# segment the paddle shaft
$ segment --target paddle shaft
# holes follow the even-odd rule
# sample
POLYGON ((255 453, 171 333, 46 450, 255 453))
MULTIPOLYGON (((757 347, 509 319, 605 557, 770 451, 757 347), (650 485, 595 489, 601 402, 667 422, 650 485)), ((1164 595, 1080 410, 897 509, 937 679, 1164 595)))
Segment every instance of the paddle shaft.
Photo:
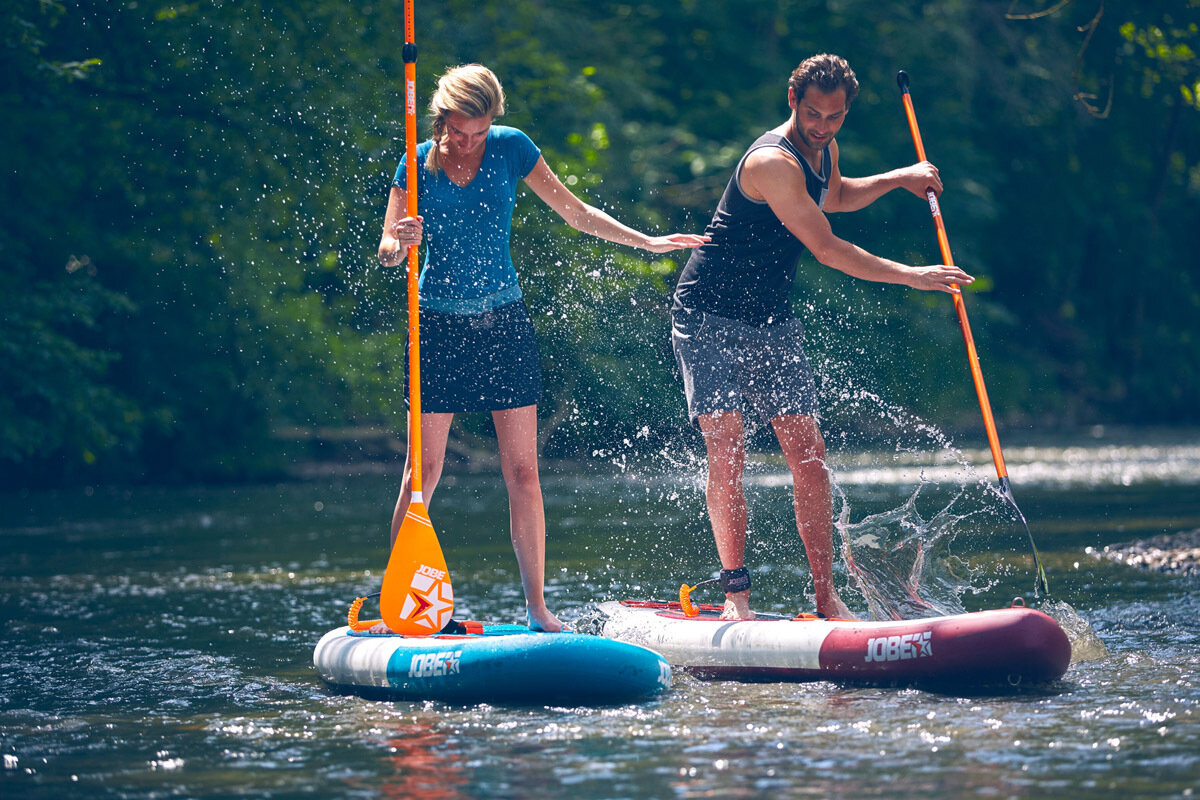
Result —
MULTIPOLYGON (((397 529, 393 518, 393 542, 380 593, 381 617, 392 632, 405 635, 427 635, 441 630, 453 619, 453 590, 443 554, 423 499, 422 488, 422 452, 420 386, 420 349, 417 246, 409 246, 407 254, 409 373, 409 447, 410 499, 397 529)), ((414 39, 413 0, 405 0, 405 41, 403 47, 405 74, 406 157, 406 214, 413 218, 417 213, 418 177, 417 166, 415 70, 417 55, 414 39)))
MULTIPOLYGON (((987 438, 999 481, 1001 493, 1016 512, 1028 534, 1033 551, 1037 576, 1035 580, 1035 595, 1041 590, 1048 592, 1048 587, 1037 549, 1024 516, 1013 498, 1007 470, 965 306, 962 293, 955 293, 952 298, 967 352, 971 374, 982 413, 987 438)), ((900 71, 897 76, 907 121, 919 161, 928 161, 909 90, 909 77, 906 72, 900 71)), ((931 187, 926 187, 926 196, 935 226, 940 253, 946 265, 954 265, 946 229, 937 196, 931 187)))
MULTIPOLYGON (((981 408, 988 440, 998 477, 1002 480, 1007 480, 1007 471, 996 428, 995 423, 962 295, 958 293, 952 296, 967 352, 971 374, 981 408)), ((926 196, 935 225, 938 244, 944 263, 951 266, 955 264, 951 251, 945 226, 937 196, 932 188, 926 188, 926 196)), ((916 119, 913 105, 908 88, 907 74, 900 72, 904 79, 899 80, 905 111, 919 161, 928 161, 916 119)))
MULTIPOLYGON (((411 467, 411 488, 413 501, 423 503, 422 482, 422 451, 420 385, 420 339, 418 274, 419 266, 417 244, 408 247, 407 260, 409 374, 410 410, 409 419, 409 455, 411 467)), ((417 52, 415 41, 414 0, 405 0, 405 37, 403 51, 405 86, 406 193, 407 216, 416 218, 418 211, 416 90, 415 83, 417 52)))

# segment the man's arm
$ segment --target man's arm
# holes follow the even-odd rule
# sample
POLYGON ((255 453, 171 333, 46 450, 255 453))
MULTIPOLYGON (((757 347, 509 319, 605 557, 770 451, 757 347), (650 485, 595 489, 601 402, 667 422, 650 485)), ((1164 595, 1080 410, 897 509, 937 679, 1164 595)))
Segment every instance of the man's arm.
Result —
POLYGON ((838 150, 836 141, 830 143, 833 166, 824 208, 827 213, 856 211, 869 205, 880 197, 896 188, 903 188, 924 199, 927 188, 932 188, 939 196, 942 190, 942 184, 937 168, 927 161, 873 176, 858 178, 843 177, 838 166, 838 150))
POLYGON ((956 266, 936 265, 919 267, 906 265, 876 256, 836 236, 833 232, 826 217, 807 193, 802 168, 792 156, 777 148, 763 148, 752 153, 745 163, 741 175, 741 188, 749 196, 766 201, 788 230, 802 242, 819 262, 857 278, 879 282, 900 284, 923 290, 937 290, 953 293, 958 291, 953 285, 966 285, 974 279, 956 266))

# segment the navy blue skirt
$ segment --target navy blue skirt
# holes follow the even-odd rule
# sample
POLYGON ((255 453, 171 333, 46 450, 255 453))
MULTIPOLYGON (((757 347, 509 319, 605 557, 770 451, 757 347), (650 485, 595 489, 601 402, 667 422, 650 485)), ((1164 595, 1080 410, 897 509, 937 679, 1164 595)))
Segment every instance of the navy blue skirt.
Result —
MULTIPOLYGON (((542 393, 540 357, 533 325, 527 308, 522 299, 477 315, 455 314, 422 309, 420 315, 421 406, 423 412, 438 413, 503 410, 538 404, 542 393)), ((407 346, 405 354, 407 380, 407 346)))

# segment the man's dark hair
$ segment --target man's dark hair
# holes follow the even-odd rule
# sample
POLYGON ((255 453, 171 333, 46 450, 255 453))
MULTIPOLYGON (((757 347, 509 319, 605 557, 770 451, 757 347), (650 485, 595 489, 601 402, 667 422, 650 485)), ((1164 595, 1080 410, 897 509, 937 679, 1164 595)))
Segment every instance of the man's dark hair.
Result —
POLYGON ((806 59, 794 70, 789 79, 789 86, 794 92, 797 100, 803 97, 808 87, 812 85, 825 93, 830 94, 842 88, 846 95, 847 108, 858 94, 859 86, 856 76, 844 58, 829 54, 819 54, 806 59))

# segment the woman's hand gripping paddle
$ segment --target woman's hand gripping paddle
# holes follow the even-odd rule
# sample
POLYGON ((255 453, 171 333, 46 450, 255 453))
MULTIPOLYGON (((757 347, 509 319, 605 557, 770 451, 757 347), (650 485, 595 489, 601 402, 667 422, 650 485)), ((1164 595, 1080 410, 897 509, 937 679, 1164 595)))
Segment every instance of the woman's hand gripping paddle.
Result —
MULTIPOLYGON (((409 459, 411 466, 411 501, 394 541, 384 577, 379 601, 383 620, 393 632, 408 635, 425 635, 439 632, 450 621, 453 610, 453 592, 446 562, 424 502, 422 491, 422 466, 418 284, 418 246, 408 248, 407 263, 409 363, 410 369, 409 459)), ((407 216, 417 217, 417 165, 415 68, 417 53, 414 41, 413 0, 405 0, 405 41, 403 51, 405 70, 406 174, 407 216)))
MULTIPOLYGON (((962 295, 954 294, 953 300, 967 351, 971 373, 982 412, 987 436, 998 478, 1000 493, 1015 512, 1027 533, 1033 556, 1036 571, 1034 591, 1035 597, 1044 592, 1049 595, 1047 581, 1037 548, 1024 515, 1018 507, 1012 494, 1002 451, 1000 445, 992 412, 981 370, 962 295)), ((909 90, 909 77, 905 71, 899 71, 897 78, 908 123, 919 161, 927 161, 909 90)), ((925 191, 934 222, 941 255, 946 265, 954 265, 948 239, 937 196, 931 188, 925 191)))

